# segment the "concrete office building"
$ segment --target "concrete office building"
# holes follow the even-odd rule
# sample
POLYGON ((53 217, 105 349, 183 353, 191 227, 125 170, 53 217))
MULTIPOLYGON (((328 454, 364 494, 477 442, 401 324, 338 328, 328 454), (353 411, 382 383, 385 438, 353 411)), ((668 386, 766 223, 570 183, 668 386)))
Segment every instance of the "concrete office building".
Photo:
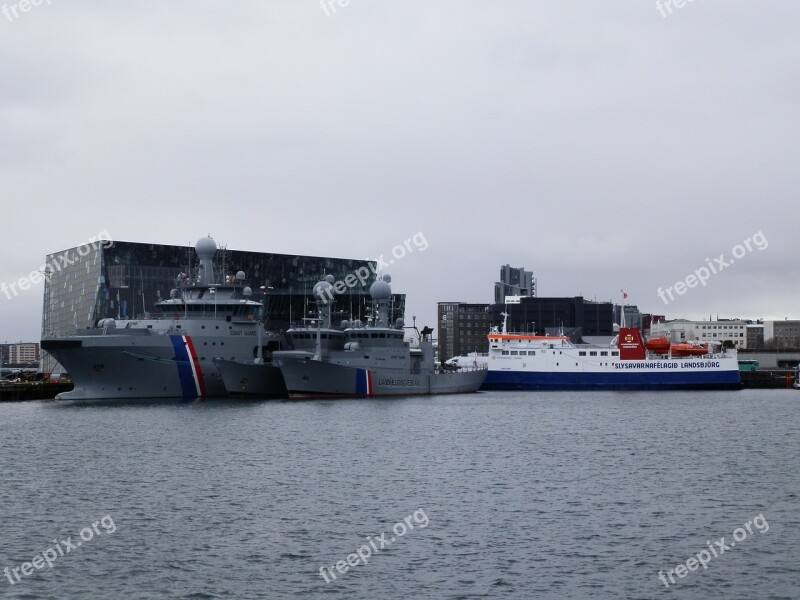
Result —
POLYGON ((800 320, 787 320, 778 321, 764 321, 764 342, 765 346, 783 348, 800 349, 800 320))
POLYGON ((439 302, 438 307, 438 348, 439 360, 446 360, 454 356, 466 355, 473 352, 484 353, 488 352, 488 334, 490 329, 489 304, 475 304, 452 302, 439 302))
POLYGON ((671 333, 671 341, 676 342, 687 342, 693 340, 703 340, 723 342, 731 342, 734 347, 742 349, 746 348, 747 338, 746 331, 747 325, 746 321, 736 319, 728 320, 704 321, 694 321, 683 319, 678 319, 665 322, 661 324, 664 329, 668 329, 671 333))
POLYGON ((500 272, 500 281, 495 282, 494 297, 495 304, 503 303, 506 296, 513 296, 536 297, 537 293, 536 285, 536 281, 531 271, 527 271, 523 268, 512 268, 508 264, 501 267, 500 272))
POLYGON ((15 344, 0 344, 0 365, 5 366, 18 367, 35 365, 39 363, 40 343, 24 343, 20 342, 15 344))

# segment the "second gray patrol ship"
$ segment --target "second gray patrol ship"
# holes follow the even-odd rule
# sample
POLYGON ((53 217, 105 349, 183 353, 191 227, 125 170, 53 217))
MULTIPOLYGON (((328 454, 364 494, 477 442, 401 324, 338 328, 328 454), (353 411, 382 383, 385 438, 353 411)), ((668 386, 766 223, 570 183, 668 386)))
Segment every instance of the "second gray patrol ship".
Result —
POLYGON ((487 374, 486 367, 460 370, 440 370, 436 368, 430 329, 425 328, 419 334, 419 345, 414 347, 404 340, 404 323, 401 318, 391 327, 389 323, 389 302, 391 297, 390 276, 385 274, 372 284, 370 291, 376 315, 375 323, 364 326, 360 320, 342 322, 342 329, 336 329, 331 326, 330 290, 334 279, 330 275, 315 285, 313 292, 317 302, 319 316, 316 326, 291 329, 285 333, 294 350, 272 352, 274 364, 279 368, 290 398, 408 395, 474 392, 482 385, 487 374))

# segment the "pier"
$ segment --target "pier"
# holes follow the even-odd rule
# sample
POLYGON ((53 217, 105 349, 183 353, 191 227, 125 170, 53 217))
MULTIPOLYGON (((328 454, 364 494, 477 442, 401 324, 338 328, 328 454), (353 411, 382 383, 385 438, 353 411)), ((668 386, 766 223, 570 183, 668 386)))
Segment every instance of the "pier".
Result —
POLYGON ((70 391, 74 388, 72 382, 34 382, 24 381, 22 382, 0 382, 0 401, 21 401, 30 400, 53 399, 58 393, 70 391))

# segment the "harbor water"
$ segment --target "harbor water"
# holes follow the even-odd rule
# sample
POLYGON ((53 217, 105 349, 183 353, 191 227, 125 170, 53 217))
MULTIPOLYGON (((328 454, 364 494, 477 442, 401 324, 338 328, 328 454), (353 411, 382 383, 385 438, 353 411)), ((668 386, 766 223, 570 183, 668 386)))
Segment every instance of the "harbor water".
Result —
POLYGON ((745 390, 737 392, 487 392, 448 396, 319 401, 170 400, 0 403, 0 597, 25 599, 410 598, 417 600, 500 598, 800 598, 800 393, 793 390, 745 390))

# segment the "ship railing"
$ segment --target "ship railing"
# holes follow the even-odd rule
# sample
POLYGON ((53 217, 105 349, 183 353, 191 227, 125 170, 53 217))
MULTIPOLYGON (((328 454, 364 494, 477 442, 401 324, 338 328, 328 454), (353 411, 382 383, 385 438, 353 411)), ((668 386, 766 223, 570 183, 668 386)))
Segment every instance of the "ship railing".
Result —
POLYGON ((477 365, 469 366, 463 366, 455 367, 443 368, 438 364, 434 369, 434 373, 458 373, 488 370, 488 363, 478 363, 477 365))
POLYGON ((656 360, 711 360, 715 359, 728 358, 735 355, 724 353, 709 353, 701 355, 671 356, 668 354, 659 354, 648 352, 649 359, 656 360))

